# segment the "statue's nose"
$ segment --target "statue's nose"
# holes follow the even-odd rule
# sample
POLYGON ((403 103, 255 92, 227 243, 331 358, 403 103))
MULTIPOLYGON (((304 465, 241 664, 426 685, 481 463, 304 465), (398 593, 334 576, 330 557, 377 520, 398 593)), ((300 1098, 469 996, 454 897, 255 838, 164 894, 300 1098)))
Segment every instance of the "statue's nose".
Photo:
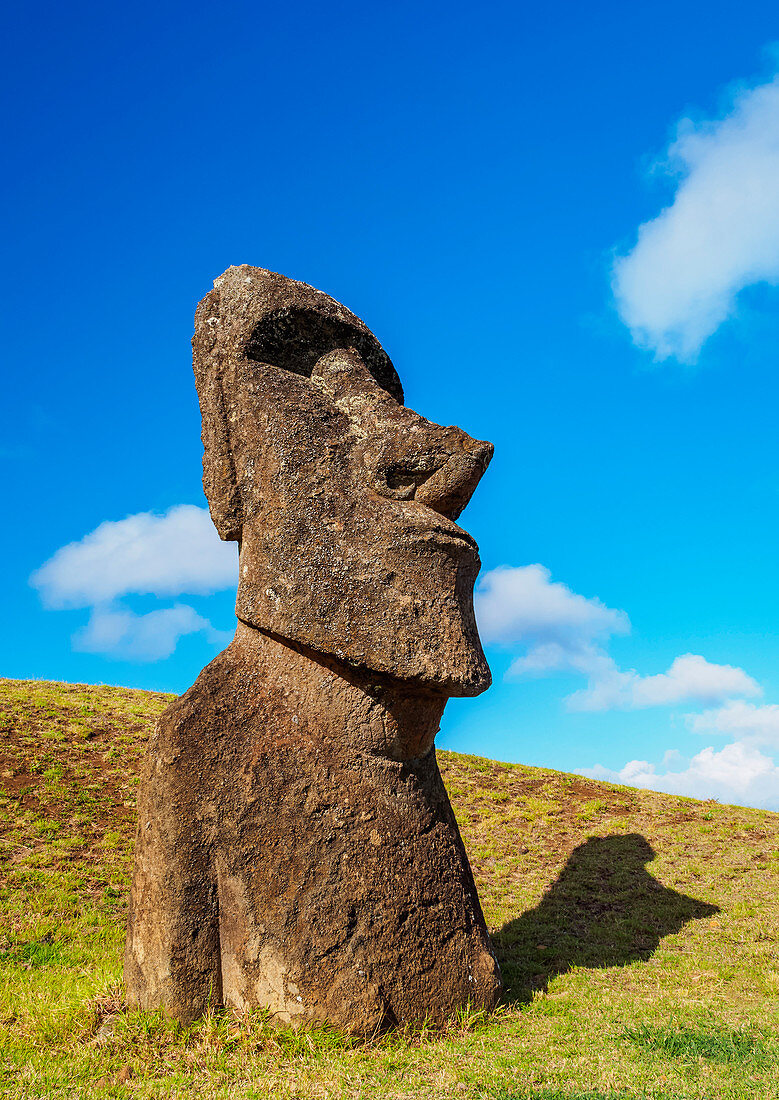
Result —
POLYGON ((419 485, 413 498, 453 520, 457 519, 471 498, 492 457, 494 448, 491 443, 465 438, 469 441, 466 447, 451 454, 441 467, 419 485))
POLYGON ((431 422, 397 402, 379 386, 356 351, 351 349, 333 349, 316 362, 311 378, 349 418, 356 433, 364 439, 362 456, 372 488, 381 495, 394 499, 414 500, 454 520, 464 509, 491 460, 493 449, 492 443, 475 440, 456 427, 444 427, 431 422))
POLYGON ((403 425, 403 430, 394 433, 369 464, 373 469, 373 487, 382 495, 397 499, 414 500, 454 520, 458 517, 467 504, 492 457, 493 447, 489 442, 473 440, 458 428, 444 428, 426 421, 404 409, 411 423, 403 425))

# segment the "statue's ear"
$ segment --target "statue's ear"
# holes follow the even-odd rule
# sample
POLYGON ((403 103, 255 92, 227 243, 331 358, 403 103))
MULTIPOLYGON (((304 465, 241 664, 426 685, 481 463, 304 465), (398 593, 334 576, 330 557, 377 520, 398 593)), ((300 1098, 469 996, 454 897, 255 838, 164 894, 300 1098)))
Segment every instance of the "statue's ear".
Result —
POLYGON ((226 541, 240 541, 243 521, 241 504, 230 442, 218 344, 219 326, 219 294, 215 288, 199 303, 195 319, 195 334, 193 338, 193 364, 202 420, 203 464, 203 484, 212 519, 221 538, 226 541))

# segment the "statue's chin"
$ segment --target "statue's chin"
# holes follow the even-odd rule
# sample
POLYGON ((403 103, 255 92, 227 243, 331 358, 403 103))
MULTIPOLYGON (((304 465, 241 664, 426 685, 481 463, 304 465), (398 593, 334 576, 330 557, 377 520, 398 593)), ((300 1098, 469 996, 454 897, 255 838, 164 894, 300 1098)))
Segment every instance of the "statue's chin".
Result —
POLYGON ((351 628, 348 636, 334 638, 324 617, 310 616, 303 622, 281 604, 258 597, 255 589, 240 585, 235 609, 239 620, 280 640, 303 646, 350 668, 389 677, 452 697, 477 696, 491 685, 491 675, 468 608, 465 614, 455 614, 445 620, 400 622, 395 618, 392 628, 382 630, 383 621, 360 615, 358 608, 350 618, 351 628))

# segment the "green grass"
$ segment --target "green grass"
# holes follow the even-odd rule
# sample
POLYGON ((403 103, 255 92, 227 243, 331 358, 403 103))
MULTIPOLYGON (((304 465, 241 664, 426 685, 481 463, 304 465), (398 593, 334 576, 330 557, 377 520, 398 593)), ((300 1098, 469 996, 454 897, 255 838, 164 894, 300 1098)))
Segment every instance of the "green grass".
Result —
POLYGON ((440 759, 508 985, 503 1003, 491 1017, 464 1012, 442 1031, 419 1026, 359 1042, 327 1028, 299 1032, 274 1026, 263 1013, 217 1013, 184 1030, 160 1013, 127 1012, 122 999, 121 962, 138 766, 151 726, 170 697, 116 688, 0 680, 0 1095, 18 1099, 51 1097, 356 1098, 459 1097, 495 1100, 692 1100, 779 1099, 779 815, 623 788, 549 771, 441 752, 440 759))
POLYGON ((757 1069, 775 1066, 779 1060, 779 1046, 775 1037, 752 1029, 734 1029, 722 1026, 696 1027, 652 1026, 644 1024, 636 1028, 627 1028, 623 1034, 625 1038, 661 1060, 672 1058, 681 1058, 696 1061, 701 1059, 740 1066, 750 1065, 757 1069))

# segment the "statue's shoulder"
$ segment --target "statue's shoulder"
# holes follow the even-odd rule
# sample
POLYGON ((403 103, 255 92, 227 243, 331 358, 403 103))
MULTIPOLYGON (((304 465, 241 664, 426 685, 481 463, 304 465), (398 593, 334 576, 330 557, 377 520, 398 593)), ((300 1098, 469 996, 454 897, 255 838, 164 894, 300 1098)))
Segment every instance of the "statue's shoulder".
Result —
POLYGON ((240 696, 241 668, 229 646, 203 669, 195 682, 187 691, 172 702, 159 717, 155 733, 158 740, 169 741, 184 737, 189 741, 206 741, 217 733, 224 724, 225 718, 236 713, 236 702, 240 696))

